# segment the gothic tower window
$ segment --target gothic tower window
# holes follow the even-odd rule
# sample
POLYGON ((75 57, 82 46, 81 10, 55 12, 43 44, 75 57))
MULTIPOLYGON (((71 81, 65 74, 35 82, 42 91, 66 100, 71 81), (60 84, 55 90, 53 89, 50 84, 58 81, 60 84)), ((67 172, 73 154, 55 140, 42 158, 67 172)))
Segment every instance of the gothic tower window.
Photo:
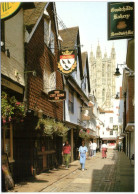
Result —
POLYGON ((106 76, 104 75, 105 73, 105 67, 103 63, 102 68, 102 77, 106 76))
POLYGON ((102 92, 102 100, 104 103, 105 97, 105 89, 103 89, 102 92))

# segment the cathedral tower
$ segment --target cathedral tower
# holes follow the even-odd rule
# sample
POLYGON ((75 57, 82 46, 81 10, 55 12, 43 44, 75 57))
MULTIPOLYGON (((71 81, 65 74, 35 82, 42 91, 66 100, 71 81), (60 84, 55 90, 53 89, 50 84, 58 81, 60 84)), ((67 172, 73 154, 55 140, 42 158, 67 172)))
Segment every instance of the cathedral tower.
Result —
POLYGON ((113 105, 112 102, 112 98, 116 97, 115 96, 115 78, 114 73, 116 65, 116 55, 114 45, 111 50, 110 57, 107 56, 107 54, 106 50, 102 59, 102 54, 101 49, 99 43, 98 44, 96 52, 96 59, 94 56, 92 50, 91 50, 90 54, 89 65, 90 75, 90 79, 91 95, 93 95, 96 97, 98 104, 102 109, 107 110, 111 110, 113 105))

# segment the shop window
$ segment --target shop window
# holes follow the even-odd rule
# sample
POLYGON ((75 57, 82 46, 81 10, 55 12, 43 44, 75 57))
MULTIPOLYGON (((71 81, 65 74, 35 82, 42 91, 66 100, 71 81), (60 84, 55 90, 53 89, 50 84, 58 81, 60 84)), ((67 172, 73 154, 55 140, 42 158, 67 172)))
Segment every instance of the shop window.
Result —
POLYGON ((113 131, 110 131, 110 135, 113 135, 113 131))
POLYGON ((113 117, 110 117, 110 123, 113 123, 113 117))
POLYGON ((10 161, 14 160, 13 159, 13 128, 11 123, 7 124, 2 126, 2 153, 7 153, 9 160, 10 161))
POLYGON ((68 105, 69 112, 74 113, 74 95, 72 90, 70 88, 69 92, 69 96, 68 105))

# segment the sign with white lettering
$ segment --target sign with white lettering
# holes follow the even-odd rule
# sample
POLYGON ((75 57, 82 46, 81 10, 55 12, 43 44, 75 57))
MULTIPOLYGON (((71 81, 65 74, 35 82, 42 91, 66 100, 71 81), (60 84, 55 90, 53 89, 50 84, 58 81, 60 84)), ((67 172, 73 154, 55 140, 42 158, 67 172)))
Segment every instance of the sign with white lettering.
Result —
POLYGON ((108 4, 108 40, 121 39, 135 38, 134 37, 134 2, 111 2, 109 3, 108 4))
POLYGON ((2 2, 1 5, 1 14, 0 12, 1 16, 1 19, 7 19, 12 16, 14 15, 12 14, 17 14, 15 13, 19 10, 21 3, 22 2, 2 2))
POLYGON ((63 90, 53 90, 49 92, 48 93, 48 100, 53 102, 57 102, 62 101, 66 99, 66 92, 63 90))

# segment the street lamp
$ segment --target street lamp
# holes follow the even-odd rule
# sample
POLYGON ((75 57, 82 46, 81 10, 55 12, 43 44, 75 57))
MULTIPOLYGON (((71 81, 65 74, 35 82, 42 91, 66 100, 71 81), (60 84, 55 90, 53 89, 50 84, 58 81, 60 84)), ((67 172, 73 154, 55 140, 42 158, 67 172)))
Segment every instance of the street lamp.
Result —
POLYGON ((125 67, 125 64, 121 64, 117 64, 116 73, 115 71, 114 76, 118 76, 117 77, 121 75, 121 74, 118 67, 120 65, 120 66, 124 65, 125 67))
POLYGON ((115 97, 115 99, 119 99, 119 97, 118 92, 115 97))
POLYGON ((121 74, 118 67, 118 63, 117 65, 116 72, 115 71, 114 76, 120 76, 121 74))
POLYGON ((36 77, 36 71, 35 70, 33 71, 27 71, 23 72, 26 74, 27 73, 32 73, 34 77, 35 75, 36 77))

